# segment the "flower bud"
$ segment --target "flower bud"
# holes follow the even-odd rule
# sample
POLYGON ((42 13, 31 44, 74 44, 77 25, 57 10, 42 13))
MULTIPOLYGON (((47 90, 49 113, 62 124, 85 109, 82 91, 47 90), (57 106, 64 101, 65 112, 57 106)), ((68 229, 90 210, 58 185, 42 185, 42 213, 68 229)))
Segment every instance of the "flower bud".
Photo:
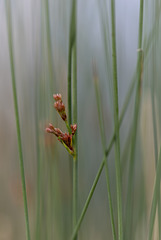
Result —
POLYGON ((55 108, 59 113, 65 111, 65 107, 63 103, 61 102, 63 101, 58 101, 54 103, 54 106, 55 108))
POLYGON ((72 135, 74 135, 77 129, 77 124, 74 124, 70 126, 72 131, 72 135))
POLYGON ((53 94, 53 97, 55 100, 56 101, 62 100, 62 98, 61 94, 53 94))

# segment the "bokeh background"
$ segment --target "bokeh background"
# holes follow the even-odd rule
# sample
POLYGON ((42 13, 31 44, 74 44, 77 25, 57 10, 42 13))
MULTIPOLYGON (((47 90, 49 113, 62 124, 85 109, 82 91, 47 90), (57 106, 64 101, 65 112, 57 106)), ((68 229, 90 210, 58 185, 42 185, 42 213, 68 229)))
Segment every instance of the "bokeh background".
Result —
MULTIPOLYGON (((61 93, 67 108, 67 77, 68 59, 69 25, 71 6, 71 1, 67 0, 17 0, 11 2, 13 42, 16 79, 24 159, 31 232, 33 240, 36 232, 36 218, 40 219, 40 240, 63 239, 69 239, 72 230, 71 221, 72 187, 71 189, 70 160, 68 154, 61 144, 52 136, 45 132, 45 128, 49 122, 65 131, 65 127, 53 106, 53 93, 61 93), (41 191, 37 192, 37 174, 39 170, 41 191), (37 198, 41 209, 37 217, 37 198)), ((77 13, 78 103, 78 135, 79 157, 79 213, 80 213, 88 194, 103 157, 93 76, 93 61, 96 65, 99 81, 107 144, 111 138, 114 130, 112 84, 112 69, 110 3, 105 0, 78 0, 77 13)), ((160 146, 160 131, 161 113, 160 109, 161 73, 160 67, 161 57, 161 39, 160 22, 161 4, 159 0, 149 0, 144 3, 143 49, 144 53, 144 65, 141 108, 137 133, 137 139, 135 161, 133 219, 133 230, 131 239, 146 239, 155 174, 154 142, 153 137, 153 115, 156 119, 158 150, 160 146), (152 106, 152 98, 156 104, 152 106)), ((25 239, 25 224, 20 175, 16 128, 14 111, 11 76, 6 18, 5 0, 0 0, 0 240, 20 240, 25 239)), ((120 111, 136 70, 137 60, 138 30, 140 0, 117 0, 116 5, 116 33, 117 39, 119 107, 120 111)), ((80 239, 112 239, 105 175, 103 171, 79 232, 80 239)), ((135 87, 120 131, 122 174, 122 184, 123 212, 126 208, 125 202, 127 191, 127 183, 130 140, 134 109, 135 87)), ((117 225, 117 210, 114 154, 112 149, 108 159, 115 219, 117 225)), ((153 239, 159 239, 157 235, 153 239)))

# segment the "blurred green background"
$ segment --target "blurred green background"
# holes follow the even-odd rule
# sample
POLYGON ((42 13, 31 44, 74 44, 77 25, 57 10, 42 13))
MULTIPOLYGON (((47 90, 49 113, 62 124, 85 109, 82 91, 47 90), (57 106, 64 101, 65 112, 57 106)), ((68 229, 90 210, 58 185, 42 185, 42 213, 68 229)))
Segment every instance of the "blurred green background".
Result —
MULTIPOLYGON (((16 80, 25 169, 28 203, 31 233, 31 239, 35 239, 37 212, 37 201, 39 197, 40 209, 38 216, 40 223, 40 240, 63 239, 69 239, 72 231, 71 219, 72 201, 72 194, 70 168, 70 160, 68 154, 61 144, 56 140, 55 136, 47 134, 45 129, 49 122, 65 131, 65 127, 53 106, 53 93, 61 93, 67 109, 67 80, 68 58, 69 28, 71 1, 67 0, 17 0, 11 1, 13 44, 16 80), (37 192, 37 172, 39 168, 41 192, 37 192)), ((79 160, 79 216, 104 154, 102 147, 99 126, 97 107, 93 77, 93 61, 96 65, 99 78, 100 91, 106 134, 107 143, 109 143, 114 130, 112 83, 112 65, 110 3, 105 0, 82 0, 77 2, 77 47, 78 89, 78 150, 79 160)), ((159 0, 149 0, 144 2, 144 23, 143 40, 144 62, 141 108, 137 132, 133 197, 133 222, 131 239, 146 239, 155 174, 155 166, 154 147, 156 143, 160 149, 160 131, 161 113, 160 109, 161 73, 160 65, 161 61, 161 24, 160 20, 161 4, 159 0), (153 134, 153 116, 156 118, 157 141, 154 145, 153 134)), ((5 0, 0 0, 0 240, 20 240, 25 239, 25 224, 19 165, 16 128, 14 111, 6 19, 5 0)), ((116 24, 119 104, 120 112, 129 87, 136 70, 138 37, 139 11, 139 1, 131 0, 116 1, 116 24)), ((103 171, 90 204, 79 231, 79 239, 112 239, 105 175, 103 171)), ((132 94, 127 112, 120 130, 122 181, 123 213, 126 213, 126 200, 128 177, 129 154, 134 107, 135 94, 132 94)), ((116 226, 117 224, 117 211, 114 155, 113 148, 108 158, 113 206, 116 226)), ((154 240, 159 239, 156 232, 154 240)))

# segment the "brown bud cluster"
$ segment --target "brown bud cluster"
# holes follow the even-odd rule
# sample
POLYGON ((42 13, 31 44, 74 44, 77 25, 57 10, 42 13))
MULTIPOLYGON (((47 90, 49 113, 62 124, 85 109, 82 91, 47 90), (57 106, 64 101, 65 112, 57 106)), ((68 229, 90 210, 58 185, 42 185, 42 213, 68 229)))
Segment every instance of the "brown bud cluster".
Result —
POLYGON ((74 156, 75 154, 75 152, 72 143, 72 138, 75 133, 77 129, 77 124, 70 125, 70 128, 67 121, 67 116, 65 110, 65 106, 62 101, 62 97, 61 94, 54 94, 53 97, 56 102, 55 101, 54 106, 57 111, 60 115, 63 120, 66 124, 66 126, 69 132, 67 133, 65 132, 64 134, 59 128, 55 128, 50 122, 49 125, 46 129, 47 134, 48 133, 51 133, 55 135, 58 139, 65 147, 68 151, 68 152, 74 156))
POLYGON ((65 106, 62 101, 62 97, 61 94, 54 94, 53 97, 54 98, 56 102, 54 104, 55 109, 57 110, 64 122, 65 121, 67 120, 67 116, 65 110, 65 106))
POLYGON ((55 128, 50 122, 49 125, 46 129, 46 132, 51 133, 52 133, 58 137, 62 136, 63 133, 62 132, 59 128, 55 128))
POLYGON ((67 133, 63 133, 59 128, 55 128, 52 124, 48 124, 50 125, 46 128, 46 132, 51 133, 53 133, 57 138, 58 136, 58 139, 59 141, 64 143, 66 146, 66 147, 70 149, 70 151, 74 152, 72 145, 72 134, 67 133))
POLYGON ((53 94, 53 97, 55 100, 56 101, 62 100, 62 98, 61 94, 53 94))
POLYGON ((77 124, 74 124, 69 127, 71 127, 72 135, 74 135, 77 129, 77 124))

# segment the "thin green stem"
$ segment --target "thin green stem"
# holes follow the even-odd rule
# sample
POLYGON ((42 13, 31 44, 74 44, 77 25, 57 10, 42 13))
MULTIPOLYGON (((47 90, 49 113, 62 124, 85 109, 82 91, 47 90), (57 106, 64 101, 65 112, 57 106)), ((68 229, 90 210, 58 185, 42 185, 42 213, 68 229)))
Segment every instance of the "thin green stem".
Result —
POLYGON ((154 226, 154 222, 155 218, 156 210, 158 199, 160 192, 160 187, 161 171, 161 150, 160 148, 160 153, 159 158, 157 162, 156 178, 155 181, 154 189, 153 193, 153 197, 151 209, 149 225, 149 229, 148 240, 151 240, 152 238, 153 230, 154 226))
POLYGON ((143 70, 143 53, 141 50, 141 58, 139 57, 140 61, 139 59, 140 66, 138 69, 139 74, 140 76, 138 79, 137 87, 136 92, 135 103, 135 107, 133 121, 132 127, 133 125, 132 132, 131 146, 130 155, 130 160, 128 174, 128 185, 127 196, 126 209, 127 213, 126 218, 126 231, 127 235, 126 236, 128 240, 131 233, 132 225, 132 210, 133 212, 132 205, 132 196, 133 190, 134 172, 135 153, 136 143, 137 129, 139 113, 140 108, 141 94, 141 86, 143 70))
MULTIPOLYGON (((76 44, 76 0, 72 0, 71 12, 70 21, 69 37, 68 58, 68 123, 67 128, 70 128, 70 126, 72 122, 77 123, 77 65, 76 44), (72 84, 72 62, 73 64, 73 87, 72 84), (73 111, 73 120, 72 117, 72 109, 73 111), (72 107, 72 102, 73 104, 73 110, 72 107), (72 93, 73 95, 73 100, 72 97, 72 93)), ((70 175, 72 176, 73 174, 73 181, 72 179, 73 185, 73 192, 72 213, 72 220, 73 228, 74 228, 77 218, 77 197, 78 179, 78 175, 77 170, 78 172, 77 155, 77 131, 73 139, 74 151, 75 149, 76 154, 73 158, 73 167, 71 161, 70 162, 70 167, 69 165, 70 171, 70 175)), ((77 235, 76 238, 74 239, 77 239, 77 235)))
POLYGON ((72 95, 71 91, 72 85, 72 52, 73 46, 75 39, 76 36, 75 35, 75 18, 76 20, 75 15, 76 4, 75 0, 72 0, 72 6, 70 19, 70 23, 69 38, 68 56, 68 120, 69 126, 71 125, 72 121, 72 95))
POLYGON ((161 4, 158 8, 158 10, 155 16, 155 21, 153 25, 152 29, 149 34, 149 36, 147 42, 145 38, 144 41, 144 51, 146 55, 146 56, 145 56, 148 60, 147 56, 148 57, 148 55, 150 52, 149 50, 152 42, 155 36, 158 36, 155 34, 159 34, 159 31, 157 30, 157 26, 160 20, 161 12, 161 4))
POLYGON ((71 129, 69 125, 67 120, 65 120, 66 127, 69 133, 70 135, 71 133, 71 129))
MULTIPOLYGON (((78 151, 77 140, 78 128, 75 134, 73 141, 75 153, 76 153, 73 163, 73 227, 75 226, 77 219, 77 213, 78 191, 78 151)), ((76 45, 76 41, 73 48, 73 91, 72 96, 73 94, 73 122, 76 123, 77 123, 77 62, 76 45)))
MULTIPOLYGON (((155 108, 154 93, 154 85, 151 89, 151 94, 152 106, 152 110, 153 126, 153 130, 154 144, 155 160, 155 166, 157 170, 157 165, 158 153, 158 149, 157 134, 156 118, 155 112, 155 108)), ((160 227, 161 225, 160 225, 161 223, 161 210, 160 197, 160 193, 158 196, 158 223, 160 227)), ((161 240, 161 230, 159 226, 159 240, 161 240)))
POLYGON ((72 73, 71 75, 72 65, 72 47, 69 43, 69 47, 68 60, 68 124, 71 125, 72 121, 72 113, 71 109, 72 111, 71 106, 72 100, 71 96, 72 98, 71 93, 71 79, 72 73))
MULTIPOLYGON (((94 80, 96 96, 97 104, 98 115, 99 119, 99 123, 101 135, 102 143, 104 154, 106 153, 106 142, 105 131, 103 119, 103 114, 101 106, 100 92, 99 87, 99 81, 98 76, 95 68, 94 70, 94 80)), ((116 240, 116 235, 114 219, 113 209, 112 202, 111 190, 110 186, 109 171, 108 164, 106 158, 104 159, 105 163, 105 167, 106 179, 107 188, 109 203, 110 214, 111 222, 112 229, 113 239, 116 240)))
MULTIPOLYGON (((71 15, 70 24, 69 48, 68 61, 68 104, 69 119, 68 121, 70 126, 72 120, 76 125, 77 121, 77 32, 76 34, 77 26, 77 19, 76 15, 77 9, 77 4, 76 0, 73 0, 72 3, 71 15), (73 80, 72 77, 72 62, 73 64, 73 80), (71 85, 71 81, 72 79, 72 83, 71 85), (72 110, 71 108, 72 105, 72 110)), ((77 221, 78 198, 78 151, 77 136, 78 128, 73 138, 73 143, 75 154, 73 158, 73 193, 72 212, 72 216, 73 230, 75 226, 77 221)), ((76 240, 77 238, 77 234, 74 239, 76 240)))
POLYGON ((23 158, 22 144, 21 137, 20 123, 19 116, 18 104, 16 87, 15 68, 14 62, 13 47, 13 42, 12 27, 11 10, 10 1, 8 0, 5 1, 6 5, 6 13, 8 32, 8 43, 9 47, 10 63, 11 70, 12 86, 13 95, 14 103, 15 116, 16 120, 17 134, 18 143, 19 159, 21 175, 22 190, 23 194, 24 208, 25 216, 26 228, 26 232, 27 240, 30 240, 29 220, 28 213, 27 198, 26 187, 25 178, 25 174, 23 158))
POLYGON ((140 108, 141 94, 141 89, 143 70, 143 53, 142 46, 143 26, 143 9, 144 4, 143 0, 140 0, 140 8, 139 27, 138 47, 138 56, 136 72, 138 73, 137 86, 136 90, 135 103, 135 107, 134 111, 132 136, 131 144, 130 159, 128 177, 128 187, 127 191, 126 210, 126 225, 125 223, 126 229, 126 240, 127 238, 128 240, 131 235, 132 225, 132 215, 133 217, 132 210, 133 212, 132 205, 132 195, 133 191, 134 171, 135 153, 136 143, 137 129, 139 113, 140 108))
POLYGON ((50 89, 52 93, 53 91, 54 75, 53 64, 52 47, 51 37, 50 22, 49 5, 49 1, 47 0, 45 0, 45 9, 46 25, 46 29, 47 35, 46 33, 47 39, 47 47, 48 59, 49 75, 50 89))
MULTIPOLYGON (((73 230, 76 225, 77 221, 77 217, 78 201, 78 142, 77 140, 78 128, 75 134, 73 141, 75 153, 76 153, 75 157, 73 160, 73 230)), ((73 4, 75 5, 74 8, 74 12, 75 12, 74 16, 74 20, 75 38, 73 49, 73 84, 72 88, 73 104, 73 123, 77 123, 77 47, 76 28, 76 0, 75 0, 73 4)), ((75 240, 77 239, 77 234, 75 237, 75 240)))
POLYGON ((41 223, 40 216, 40 205, 41 189, 41 180, 40 182, 41 177, 40 154, 40 145, 39 140, 40 134, 39 136, 38 121, 38 93, 36 90, 36 110, 35 123, 36 127, 35 125, 36 133, 36 144, 37 160, 37 197, 36 214, 36 240, 39 240, 40 238, 40 221, 41 223))
POLYGON ((119 126, 119 111, 118 96, 118 92, 117 73, 117 60, 116 41, 116 36, 115 31, 116 33, 115 26, 115 0, 111 0, 111 19, 112 27, 111 25, 112 31, 112 52, 113 72, 113 92, 114 112, 114 122, 116 134, 115 145, 115 158, 116 178, 117 196, 118 224, 118 238, 119 240, 123 240, 123 229, 122 210, 122 202, 121 183, 121 176, 120 157, 120 145, 119 126))
POLYGON ((75 240, 75 238, 79 229, 80 226, 82 222, 88 207, 91 199, 93 195, 95 189, 101 174, 104 166, 106 157, 104 155, 104 158, 100 166, 97 174, 94 181, 89 194, 86 201, 80 216, 78 221, 74 229, 71 239, 74 240, 75 240))
POLYGON ((109 31, 110 27, 108 25, 108 27, 106 26, 109 21, 108 11, 106 11, 107 19, 103 19, 103 8, 108 8, 105 5, 105 3, 103 7, 101 7, 101 2, 103 2, 98 0, 99 14, 100 14, 101 24, 102 29, 103 37, 105 52, 106 61, 107 65, 106 64, 107 68, 107 72, 109 76, 110 79, 112 75, 111 70, 112 69, 111 66, 111 61, 110 57, 111 59, 110 48, 110 36, 109 31))
MULTIPOLYGON (((158 140, 157 133, 157 123, 156 119, 155 102, 155 93, 154 95, 155 87, 155 83, 157 79, 156 68, 156 36, 154 36, 153 50, 152 55, 152 67, 153 79, 151 89, 151 95, 152 109, 153 127, 153 133, 154 143, 155 161, 155 166, 157 169, 158 152, 158 143, 157 138, 158 140)), ((159 193, 158 200, 158 223, 160 227, 161 225, 161 206, 160 199, 160 195, 159 193)), ((154 17, 157 13, 157 9, 158 7, 155 1, 154 4, 154 17)), ((161 240, 161 229, 159 226, 159 240, 161 240)), ((159 25, 158 23, 156 24, 157 30, 159 30, 159 25)))

